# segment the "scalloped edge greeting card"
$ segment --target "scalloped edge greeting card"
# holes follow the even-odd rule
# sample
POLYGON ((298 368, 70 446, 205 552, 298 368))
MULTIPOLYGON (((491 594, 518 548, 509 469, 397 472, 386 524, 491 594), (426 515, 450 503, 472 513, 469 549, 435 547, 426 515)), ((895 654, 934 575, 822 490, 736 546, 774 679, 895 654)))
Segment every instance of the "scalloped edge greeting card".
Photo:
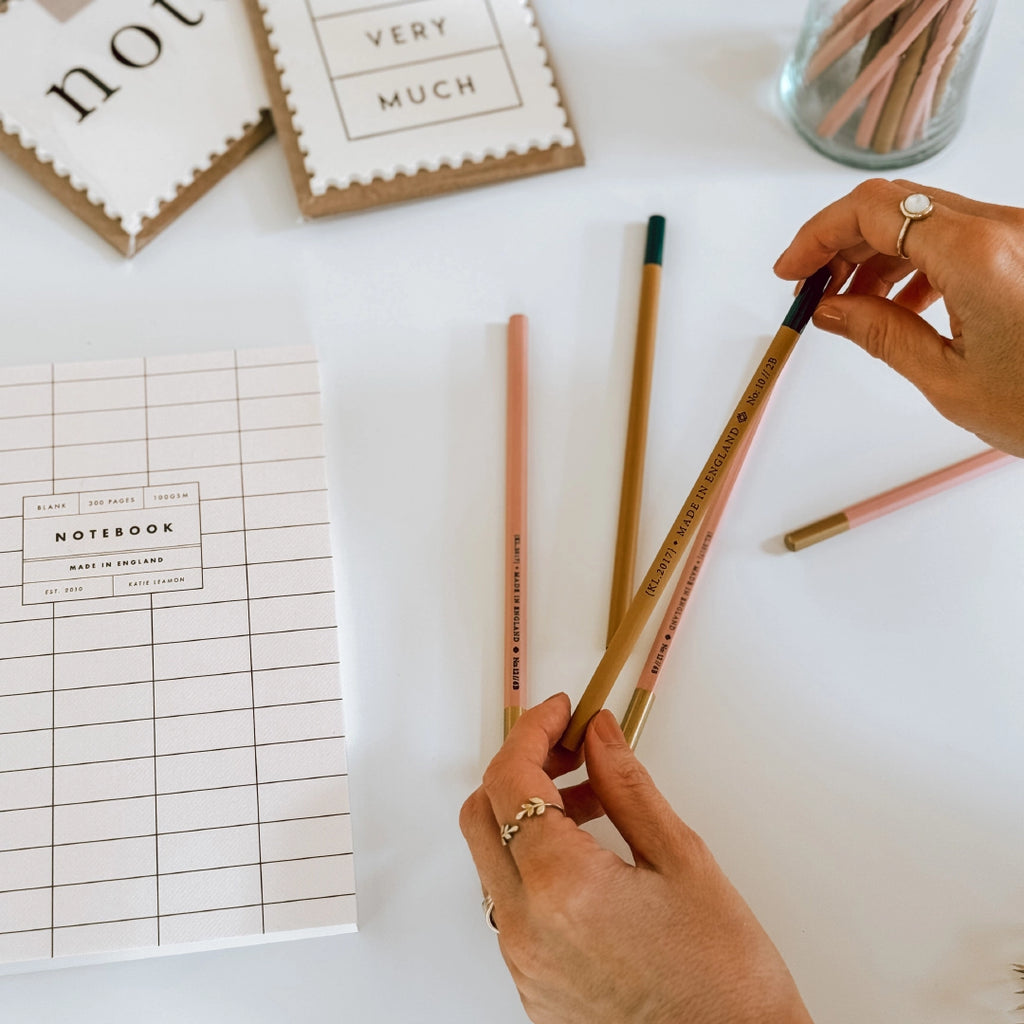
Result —
POLYGON ((70 209, 123 254, 131 257, 273 132, 265 90, 240 0, 9 0, 0 17, 0 150, 29 172, 70 209))
POLYGON ((269 91, 276 128, 284 146, 301 211, 306 217, 335 213, 583 164, 583 156, 556 82, 528 0, 408 0, 399 3, 362 0, 245 0, 269 91))

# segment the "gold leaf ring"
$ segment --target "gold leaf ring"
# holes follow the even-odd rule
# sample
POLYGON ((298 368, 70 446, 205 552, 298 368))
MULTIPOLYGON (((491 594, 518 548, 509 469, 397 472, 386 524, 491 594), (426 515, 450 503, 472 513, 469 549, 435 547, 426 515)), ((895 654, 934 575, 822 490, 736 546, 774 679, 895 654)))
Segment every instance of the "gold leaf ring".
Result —
MULTIPOLYGON (((532 797, 522 804, 520 809, 515 816, 515 821, 542 816, 550 808, 555 809, 565 815, 565 808, 558 804, 545 801, 541 798, 532 797)), ((509 823, 501 826, 500 832, 502 845, 508 845, 515 833, 520 830, 520 825, 509 823)))

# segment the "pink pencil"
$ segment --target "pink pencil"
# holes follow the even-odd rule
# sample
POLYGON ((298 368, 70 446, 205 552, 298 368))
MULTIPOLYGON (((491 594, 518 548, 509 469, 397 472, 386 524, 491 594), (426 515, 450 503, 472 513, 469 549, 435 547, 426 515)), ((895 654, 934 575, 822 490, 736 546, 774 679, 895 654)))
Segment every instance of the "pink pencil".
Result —
POLYGON ((720 491, 708 506, 703 528, 690 545, 674 591, 621 724, 622 731, 631 748, 635 749, 653 704, 655 687, 670 651, 678 626, 695 585, 703 563, 747 454, 758 424, 754 421, 734 454, 734 462, 729 466, 720 491))
POLYGON ((898 65, 893 65, 882 80, 876 85, 870 94, 859 124, 855 138, 855 144, 859 147, 865 149, 870 148, 877 128, 896 75, 898 65))
POLYGON ((897 137, 897 148, 906 148, 920 132, 929 117, 938 80, 946 61, 970 16, 975 0, 953 0, 937 18, 935 34, 906 106, 897 137))
MULTIPOLYGON (((822 137, 829 138, 835 135, 892 67, 899 62, 901 56, 911 43, 925 29, 948 0, 922 0, 921 4, 892 36, 873 59, 839 98, 819 124, 817 130, 822 137)), ((839 46, 839 54, 844 50, 843 41, 837 36, 837 40, 831 40, 818 56, 832 63, 832 50, 839 46)), ((887 6, 879 9, 885 13, 869 26, 868 31, 897 7, 900 3, 895 3, 892 8, 887 6)), ((825 69, 823 65, 812 73, 809 66, 808 81, 825 69)), ((891 0, 881 0, 888 5, 891 0)))
POLYGON ((823 41, 808 64, 805 73, 805 82, 813 81, 862 38, 874 30, 877 26, 901 7, 907 0, 875 0, 875 2, 865 4, 851 16, 844 21, 837 31, 826 33, 823 41))
POLYGON ((504 733, 506 737, 521 714, 524 707, 526 638, 526 539, 527 517, 527 340, 528 322, 525 316, 518 314, 509 319, 507 333, 506 481, 506 536, 505 559, 506 604, 504 667, 504 733))
POLYGON ((797 551, 892 512, 986 473, 1016 459, 1012 456, 994 449, 988 449, 981 453, 892 489, 789 533, 784 536, 784 543, 789 550, 797 551))

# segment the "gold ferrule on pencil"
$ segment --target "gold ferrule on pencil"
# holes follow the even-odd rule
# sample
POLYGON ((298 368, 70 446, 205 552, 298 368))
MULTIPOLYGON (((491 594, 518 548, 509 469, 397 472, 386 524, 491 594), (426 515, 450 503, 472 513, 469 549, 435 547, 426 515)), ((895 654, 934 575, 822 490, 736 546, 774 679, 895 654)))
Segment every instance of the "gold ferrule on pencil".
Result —
POLYGON ((653 705, 655 695, 653 691, 637 687, 634 692, 621 722, 621 728, 625 738, 631 749, 635 749, 646 722, 649 713, 653 705))
POLYGON ((786 534, 784 538, 785 546, 792 551, 797 551, 847 531, 851 528, 849 520, 845 513, 837 513, 786 534))
POLYGON ((507 738, 511 730, 522 714, 522 708, 519 706, 512 706, 504 708, 503 737, 507 738))

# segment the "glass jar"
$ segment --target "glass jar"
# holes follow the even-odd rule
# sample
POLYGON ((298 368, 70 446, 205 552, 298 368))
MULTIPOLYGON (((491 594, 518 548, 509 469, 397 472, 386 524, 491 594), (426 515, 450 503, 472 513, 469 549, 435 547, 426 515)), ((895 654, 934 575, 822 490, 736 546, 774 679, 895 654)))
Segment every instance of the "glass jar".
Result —
POLYGON ((815 148, 843 164, 876 170, 907 166, 932 156, 950 142, 964 119, 969 89, 996 0, 811 0, 797 46, 780 79, 781 100, 798 132, 815 148))

